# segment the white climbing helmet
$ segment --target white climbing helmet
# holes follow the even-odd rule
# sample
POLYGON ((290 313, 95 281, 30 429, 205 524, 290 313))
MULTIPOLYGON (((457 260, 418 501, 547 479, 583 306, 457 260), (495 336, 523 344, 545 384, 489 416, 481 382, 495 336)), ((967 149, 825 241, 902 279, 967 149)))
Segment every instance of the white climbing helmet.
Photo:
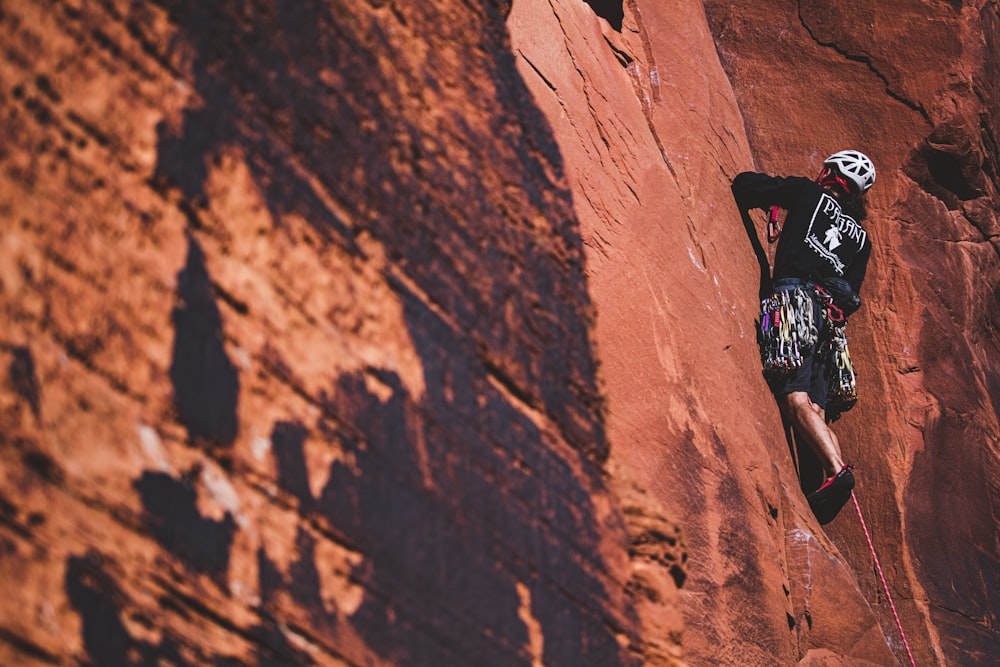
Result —
POLYGON ((843 150, 829 156, 824 162, 824 166, 835 168, 843 176, 858 186, 860 192, 866 192, 875 182, 876 172, 872 161, 864 154, 855 150, 843 150))

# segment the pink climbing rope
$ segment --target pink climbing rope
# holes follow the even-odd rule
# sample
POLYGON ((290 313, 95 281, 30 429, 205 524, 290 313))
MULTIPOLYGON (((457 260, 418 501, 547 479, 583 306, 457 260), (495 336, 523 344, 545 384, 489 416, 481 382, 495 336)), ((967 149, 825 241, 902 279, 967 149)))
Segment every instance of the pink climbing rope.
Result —
POLYGON ((915 662, 898 614, 881 567, 868 529, 856 497, 852 491, 852 499, 871 552, 875 566, 888 600, 911 665, 911 667, 917 667, 915 662))

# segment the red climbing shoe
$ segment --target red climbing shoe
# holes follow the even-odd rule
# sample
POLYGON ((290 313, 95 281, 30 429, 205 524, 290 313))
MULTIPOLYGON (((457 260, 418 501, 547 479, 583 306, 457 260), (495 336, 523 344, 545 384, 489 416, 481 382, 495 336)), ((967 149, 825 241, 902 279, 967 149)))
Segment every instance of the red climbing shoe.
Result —
POLYGON ((852 471, 854 466, 846 465, 835 476, 828 480, 818 489, 806 497, 813 512, 822 526, 831 522, 850 498, 855 485, 855 481, 852 471))

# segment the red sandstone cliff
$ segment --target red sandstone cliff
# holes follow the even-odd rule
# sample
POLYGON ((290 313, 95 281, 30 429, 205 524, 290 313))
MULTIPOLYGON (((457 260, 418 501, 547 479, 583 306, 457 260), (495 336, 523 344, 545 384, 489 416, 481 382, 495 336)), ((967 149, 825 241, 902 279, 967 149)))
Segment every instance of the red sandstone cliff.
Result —
POLYGON ((876 253, 851 337, 862 401, 836 425, 847 457, 858 466, 858 495, 917 664, 990 664, 997 652, 1000 349, 997 341, 1000 15, 993 2, 776 3, 545 1, 217 3, 0 1, 0 369, 7 374, 0 390, 0 664, 638 665, 903 664, 908 660, 852 508, 821 529, 805 504, 780 420, 760 375, 753 330, 760 267, 727 186, 745 168, 811 175, 827 153, 850 145, 869 152, 880 169, 870 208, 876 253))

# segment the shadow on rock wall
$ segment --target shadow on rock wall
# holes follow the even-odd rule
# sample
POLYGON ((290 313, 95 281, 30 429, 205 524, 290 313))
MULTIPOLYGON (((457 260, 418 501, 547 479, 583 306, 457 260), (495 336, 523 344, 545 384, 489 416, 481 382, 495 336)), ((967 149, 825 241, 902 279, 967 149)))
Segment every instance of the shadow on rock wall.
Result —
MULTIPOLYGON (((583 251, 556 144, 513 65, 501 8, 486 2, 447 16, 428 6, 399 10, 378 2, 349 10, 319 1, 244 7, 241 3, 163 3, 178 31, 178 51, 189 53, 198 101, 177 126, 160 126, 156 187, 180 191, 190 224, 189 253, 179 280, 171 377, 178 415, 196 445, 232 445, 238 438, 239 375, 228 357, 208 263, 198 243, 210 165, 228 148, 238 148, 276 224, 294 212, 347 252, 363 258, 354 235, 362 228, 376 237, 405 281, 385 275, 403 303, 406 324, 423 366, 426 393, 412 397, 393 371, 372 367, 331 378, 329 392, 314 398, 322 416, 310 425, 288 418, 270 426, 279 486, 295 500, 300 517, 293 561, 284 572, 264 544, 257 552, 261 623, 244 633, 256 642, 258 664, 310 664, 277 630, 290 607, 305 613, 311 626, 302 630, 333 654, 346 623, 372 654, 402 664, 529 664, 525 607, 543 630, 545 664, 633 664, 611 629, 626 621, 609 619, 608 577, 600 546, 611 525, 595 526, 594 494, 605 493, 599 469, 608 452, 590 335, 591 307, 583 271, 583 251), (344 577, 365 591, 361 605, 346 610, 322 596, 322 542, 363 555, 344 577), (332 462, 323 491, 312 495, 304 448, 308 438, 350 455, 332 462), (432 36, 426 62, 397 48, 388 25, 432 36), (464 61, 434 56, 449 47, 465 53, 464 61)), ((151 471, 135 481, 150 534, 191 573, 209 575, 223 590, 237 524, 231 515, 209 520, 198 511, 194 469, 181 479, 151 471)), ((65 588, 83 620, 84 648, 94 664, 142 664, 155 654, 183 664, 169 632, 156 647, 131 635, 120 618, 130 602, 114 583, 113 564, 96 551, 69 561, 65 588)), ((179 600, 161 602, 197 609, 198 603, 161 581, 179 600)))
POLYGON ((222 318, 215 300, 216 296, 205 262, 204 254, 196 240, 188 235, 189 249, 186 265, 178 275, 177 305, 173 312, 175 336, 170 374, 174 392, 174 401, 178 416, 193 441, 213 443, 226 446, 231 445, 236 438, 238 427, 239 374, 225 352, 222 318))
POLYGON ((482 360, 530 404, 549 410, 575 446, 601 459, 607 455, 605 438, 593 415, 601 403, 590 339, 591 304, 583 271, 583 249, 559 153, 546 122, 517 73, 500 9, 485 1, 468 24, 425 7, 400 20, 387 8, 353 11, 310 0, 258 9, 166 3, 193 54, 194 87, 203 102, 185 113, 180 127, 161 124, 156 181, 164 188, 175 187, 196 204, 203 198, 208 167, 228 147, 238 147, 277 225, 289 212, 300 215, 332 242, 363 258, 353 236, 363 229, 374 234, 393 261, 481 348, 482 360), (412 43, 396 44, 387 23, 403 29, 412 24, 450 27, 429 46, 428 62, 411 58, 412 43), (331 196, 351 220, 344 220, 325 203, 331 196), (487 112, 478 95, 492 96, 487 112))

